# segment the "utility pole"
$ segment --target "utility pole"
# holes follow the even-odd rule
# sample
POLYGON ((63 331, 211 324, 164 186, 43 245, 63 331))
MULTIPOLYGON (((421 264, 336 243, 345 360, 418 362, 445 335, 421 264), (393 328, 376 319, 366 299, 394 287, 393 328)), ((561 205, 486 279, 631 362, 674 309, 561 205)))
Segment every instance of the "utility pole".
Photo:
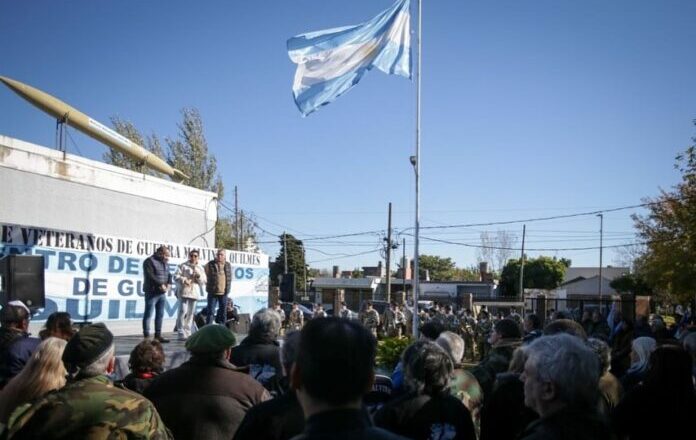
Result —
POLYGON ((524 250, 526 230, 526 225, 523 225, 523 233, 522 240, 521 257, 520 259, 521 263, 520 267, 519 288, 519 295, 522 300, 524 300, 523 282, 524 278, 524 263, 525 257, 524 250))
POLYGON ((391 238, 392 228, 392 203, 390 202, 388 206, 388 229, 386 241, 387 242, 386 247, 386 299, 387 303, 391 303, 391 281, 390 264, 391 260, 390 258, 391 254, 392 242, 391 238))
POLYGON ((285 232, 283 233, 284 253, 284 274, 288 274, 288 254, 287 237, 287 233, 285 232))
POLYGON ((239 233, 240 237, 239 242, 240 243, 239 248, 240 251, 244 251, 245 245, 244 247, 243 223, 244 217, 243 210, 240 210, 240 216, 239 233))
POLYGON ((601 213, 596 215, 600 218, 600 242, 599 265, 599 279, 598 283, 599 301, 599 307, 601 312, 602 308, 602 273, 603 241, 603 214, 601 213))
POLYGON ((402 268, 402 272, 403 292, 404 296, 403 300, 405 305, 407 296, 406 293, 406 268, 408 264, 406 260, 406 245, 405 247, 406 240, 407 239, 403 238, 403 247, 402 268))
POLYGON ((235 228, 236 230, 235 237, 237 244, 237 250, 240 250, 240 236, 239 221, 238 198, 238 192, 236 184, 234 188, 235 204, 235 228))

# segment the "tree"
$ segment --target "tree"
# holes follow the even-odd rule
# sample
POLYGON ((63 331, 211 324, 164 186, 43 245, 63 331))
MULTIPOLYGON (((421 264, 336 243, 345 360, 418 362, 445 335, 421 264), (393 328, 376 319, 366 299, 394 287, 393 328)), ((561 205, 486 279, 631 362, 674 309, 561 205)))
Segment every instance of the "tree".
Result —
POLYGON ((354 278, 362 278, 364 275, 364 271, 358 267, 355 267, 351 273, 351 277, 354 278))
MULTIPOLYGON (((166 137, 166 153, 163 149, 157 135, 143 136, 133 124, 114 116, 110 119, 116 131, 160 157, 165 157, 169 164, 191 177, 182 183, 196 188, 217 193, 219 201, 224 199, 224 186, 221 178, 217 171, 217 164, 215 156, 209 152, 202 119, 196 108, 185 108, 181 110, 182 120, 178 125, 178 134, 175 138, 166 137)), ((256 222, 254 218, 241 212, 239 226, 232 217, 218 214, 218 220, 215 226, 215 238, 217 247, 223 248, 256 251, 256 222), (237 245, 237 228, 241 230, 241 246, 237 245)), ((139 171, 159 177, 165 176, 144 166, 140 163, 117 151, 109 149, 104 155, 104 160, 108 163, 128 169, 139 171)))
POLYGON ((517 241, 517 236, 507 231, 502 230, 498 230, 494 238, 486 231, 481 232, 480 237, 481 245, 478 250, 478 262, 485 262, 489 263, 491 272, 497 272, 501 271, 503 267, 512 256, 515 251, 513 248, 517 241))
MULTIPOLYGON (((155 133, 148 136, 143 136, 137 128, 129 121, 123 120, 116 116, 110 118, 114 130, 118 133, 144 148, 160 158, 164 158, 165 155, 158 137, 155 133)), ((125 154, 118 151, 110 147, 103 155, 103 160, 108 164, 158 177, 163 177, 164 175, 125 154)))
POLYGON ((181 110, 182 122, 177 125, 179 131, 177 138, 165 138, 169 148, 167 160, 171 166, 181 171, 190 177, 185 183, 190 186, 209 191, 216 192, 222 198, 224 191, 221 179, 217 171, 217 165, 215 156, 209 153, 207 142, 204 133, 203 124, 199 111, 194 108, 185 108, 181 110))
MULTIPOLYGON (((224 186, 221 178, 217 171, 217 162, 215 156, 209 152, 207 141, 205 137, 202 118, 196 108, 185 108, 181 110, 182 120, 178 125, 178 136, 174 138, 167 137, 166 141, 169 151, 166 159, 170 165, 190 177, 183 183, 196 188, 217 193, 219 201, 224 199, 224 186)), ((219 215, 215 230, 216 246, 231 249, 237 249, 237 225, 233 218, 219 215)))
MULTIPOLYGON (((561 283, 570 260, 551 258, 553 257, 541 256, 536 259, 525 259, 523 288, 552 289, 558 287, 561 283)), ((519 295, 519 287, 520 259, 510 259, 501 272, 500 285, 503 295, 508 296, 515 296, 519 295)))
POLYGON ((477 249, 477 259, 478 263, 487 262, 490 266, 490 270, 493 271, 494 259, 494 250, 495 244, 491 236, 487 231, 482 231, 480 235, 481 246, 477 249))
POLYGON ((419 264, 419 270, 421 277, 424 277, 426 269, 427 270, 432 281, 448 281, 453 279, 455 275, 455 264, 449 257, 445 258, 437 256, 420 255, 418 260, 419 264))
POLYGON ((492 269, 493 272, 499 272, 513 255, 514 251, 513 247, 516 245, 517 240, 517 236, 509 232, 502 230, 498 230, 496 235, 497 237, 497 247, 494 251, 494 261, 492 264, 496 265, 492 269))
POLYGON ((257 225, 255 217, 251 214, 247 214, 242 210, 240 210, 239 221, 235 221, 234 216, 219 217, 216 227, 216 243, 218 247, 229 249, 234 249, 249 252, 257 252, 258 250, 256 229, 257 225), (238 236, 242 244, 238 246, 238 236), (237 235, 237 230, 241 231, 241 235, 237 235))
POLYGON ((609 286, 618 292, 623 293, 632 293, 636 295, 652 295, 652 289, 640 275, 634 274, 625 274, 611 281, 609 286))
POLYGON ((297 239, 291 234, 285 233, 279 237, 279 242, 281 247, 278 256, 270 268, 271 286, 279 286, 279 281, 278 276, 284 274, 285 256, 287 251, 288 273, 295 273, 295 283, 297 291, 304 291, 303 283, 305 282, 305 271, 309 272, 305 260, 304 247, 302 241, 297 239))
POLYGON ((471 266, 464 268, 455 268, 454 273, 454 280, 461 281, 481 281, 481 276, 479 268, 475 266, 471 266))
POLYGON ((693 301, 696 287, 696 137, 691 139, 695 144, 687 148, 685 152, 676 157, 675 168, 681 172, 681 181, 670 191, 662 190, 660 195, 654 199, 648 198, 643 201, 651 204, 647 206, 648 213, 644 215, 633 215, 634 225, 638 231, 638 235, 645 243, 645 252, 640 259, 641 272, 648 284, 658 291, 662 291, 680 302, 693 301))

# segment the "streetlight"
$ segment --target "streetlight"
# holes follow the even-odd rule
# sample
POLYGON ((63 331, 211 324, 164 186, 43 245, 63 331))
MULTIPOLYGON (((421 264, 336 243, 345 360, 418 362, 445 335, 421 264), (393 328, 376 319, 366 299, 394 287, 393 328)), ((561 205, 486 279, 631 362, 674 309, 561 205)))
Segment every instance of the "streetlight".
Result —
POLYGON ((603 214, 601 213, 596 216, 600 218, 600 235, 599 270, 598 293, 599 291, 599 302, 600 312, 602 309, 602 268, 603 246, 603 214))

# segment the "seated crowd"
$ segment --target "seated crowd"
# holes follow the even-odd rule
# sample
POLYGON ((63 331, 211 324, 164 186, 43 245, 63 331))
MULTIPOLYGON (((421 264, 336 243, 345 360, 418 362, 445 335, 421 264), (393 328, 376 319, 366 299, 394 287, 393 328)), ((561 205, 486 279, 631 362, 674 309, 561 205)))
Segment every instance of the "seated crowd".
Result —
POLYGON ((205 325, 186 339, 187 362, 164 372, 165 354, 159 341, 146 338, 132 350, 129 361, 130 374, 114 383, 115 355, 114 336, 103 323, 89 324, 74 332, 69 314, 60 311, 50 316, 38 339, 28 334, 29 310, 20 302, 10 302, 0 313, 0 439, 110 439, 114 438, 171 439, 404 439, 652 439, 694 435, 691 422, 696 412, 696 332, 690 327, 676 335, 655 332, 645 319, 635 324, 623 318, 611 323, 590 314, 582 323, 558 315, 544 323, 533 314, 521 319, 504 318, 493 321, 484 358, 474 365, 464 363, 466 339, 435 322, 423 323, 419 338, 406 347, 391 377, 376 372, 377 341, 372 331, 355 320, 333 317, 310 319, 301 330, 281 334, 281 318, 273 309, 263 309, 254 314, 247 337, 238 344, 235 336, 225 325, 205 325))

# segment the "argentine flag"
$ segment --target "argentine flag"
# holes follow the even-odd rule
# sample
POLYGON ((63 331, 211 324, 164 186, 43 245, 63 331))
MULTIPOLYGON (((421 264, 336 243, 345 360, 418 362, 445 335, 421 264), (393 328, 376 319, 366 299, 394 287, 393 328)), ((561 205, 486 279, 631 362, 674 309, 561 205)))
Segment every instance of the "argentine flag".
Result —
POLYGON ((397 0, 394 5, 369 21, 359 25, 331 29, 302 34, 289 39, 287 43, 289 57, 297 66, 293 86, 293 93, 296 104, 304 116, 331 102, 357 84, 365 72, 375 67, 387 74, 394 74, 411 78, 410 31, 410 0, 397 0))

